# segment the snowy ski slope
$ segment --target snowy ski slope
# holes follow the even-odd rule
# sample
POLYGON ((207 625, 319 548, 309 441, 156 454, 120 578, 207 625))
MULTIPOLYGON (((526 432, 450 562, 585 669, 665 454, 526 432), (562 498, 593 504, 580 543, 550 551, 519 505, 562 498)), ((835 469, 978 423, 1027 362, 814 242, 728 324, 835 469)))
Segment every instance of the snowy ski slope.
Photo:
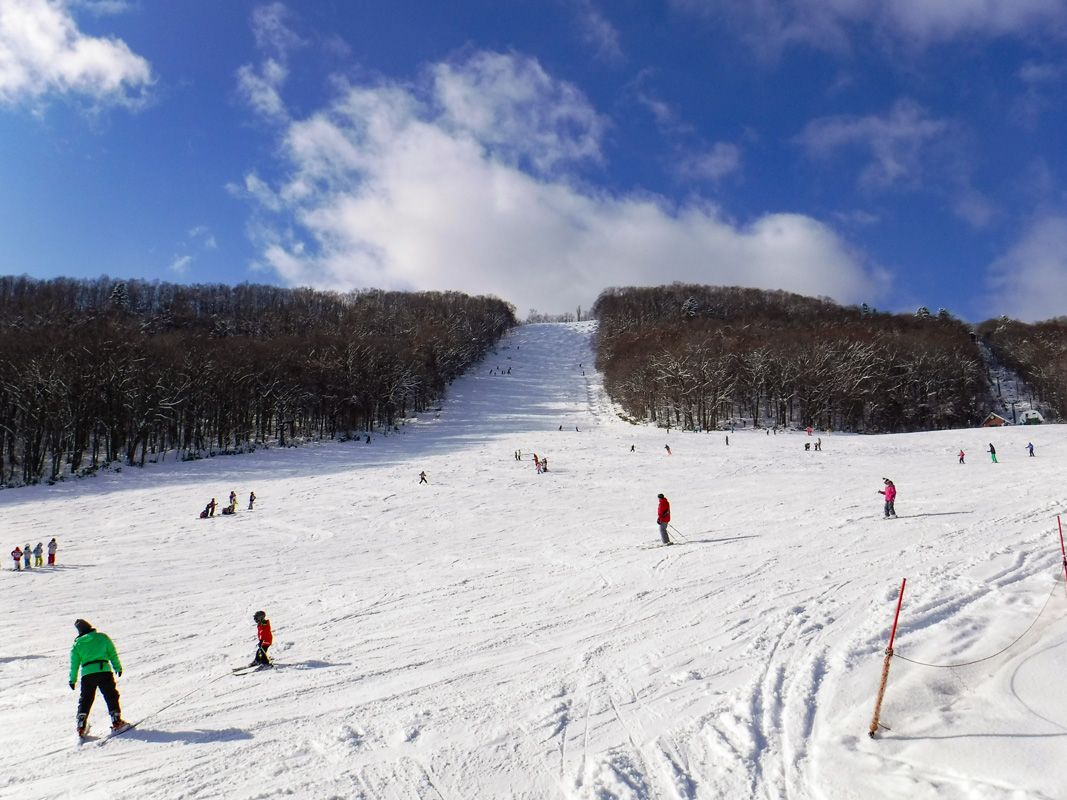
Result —
MULTIPOLYGON (((824 450, 804 452, 804 432, 689 433, 634 426, 617 417, 592 366, 589 324, 522 326, 471 374, 455 382, 442 408, 373 441, 318 444, 139 469, 63 484, 0 492, 5 548, 59 538, 58 568, 17 574, 6 555, 0 575, 0 798, 90 800, 328 798, 798 799, 943 798, 1066 798, 1067 606, 1056 521, 1067 492, 1067 432, 1062 426, 878 436, 821 435, 824 450), (77 616, 113 637, 126 668, 119 682, 125 718, 140 725, 119 738, 77 744, 66 669, 77 616), (908 578, 896 647, 899 655, 940 665, 992 655, 1034 627, 1004 654, 967 668, 932 668, 893 659, 878 740, 867 735, 900 581, 908 578), (230 673, 253 656, 258 608, 274 623, 276 670, 244 676, 230 673), (671 500, 680 546, 656 549, 656 493, 671 500), (211 496, 223 504, 232 488, 242 501, 237 516, 197 518, 211 496), (898 484, 897 521, 881 520, 882 476, 898 484), (535 474, 532 453, 549 457, 549 473, 535 474), (260 497, 253 512, 244 510, 250 489, 260 497), (1000 464, 982 451, 993 441, 1000 464)), ((100 698, 91 717, 98 732, 107 726, 100 698)))

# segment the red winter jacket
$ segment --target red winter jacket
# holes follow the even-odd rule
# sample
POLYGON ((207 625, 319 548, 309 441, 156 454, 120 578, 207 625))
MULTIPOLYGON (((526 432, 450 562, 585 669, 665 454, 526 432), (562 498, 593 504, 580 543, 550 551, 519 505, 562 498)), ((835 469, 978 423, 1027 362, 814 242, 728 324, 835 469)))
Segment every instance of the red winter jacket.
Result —
POLYGON ((257 626, 257 630, 258 640, 260 644, 267 646, 272 645, 272 633, 269 620, 266 620, 257 626))
POLYGON ((666 523, 670 521, 670 506, 668 500, 665 498, 660 498, 658 509, 657 522, 660 523, 666 523))

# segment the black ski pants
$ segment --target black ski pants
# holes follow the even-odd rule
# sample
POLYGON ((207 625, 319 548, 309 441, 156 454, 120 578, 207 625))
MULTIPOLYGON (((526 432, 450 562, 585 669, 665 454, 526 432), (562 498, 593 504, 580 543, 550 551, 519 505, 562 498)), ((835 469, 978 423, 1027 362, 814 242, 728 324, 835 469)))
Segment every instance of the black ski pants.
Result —
POLYGON ((120 716, 119 695, 115 681, 114 675, 110 670, 96 673, 83 674, 81 678, 81 692, 77 712, 79 716, 88 715, 93 704, 98 689, 103 695, 110 714, 114 716, 120 716))

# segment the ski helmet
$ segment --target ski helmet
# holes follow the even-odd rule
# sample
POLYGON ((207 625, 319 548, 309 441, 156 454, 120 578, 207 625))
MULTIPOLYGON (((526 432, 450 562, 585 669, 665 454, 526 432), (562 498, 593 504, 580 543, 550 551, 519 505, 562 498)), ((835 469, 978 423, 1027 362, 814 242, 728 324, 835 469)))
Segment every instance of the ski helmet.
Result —
POLYGON ((75 626, 79 634, 80 635, 84 635, 93 630, 94 630, 93 626, 89 623, 83 619, 79 619, 75 621, 75 626))
POLYGON ((264 611, 256 611, 253 616, 254 621, 258 624, 262 624, 265 620, 266 616, 264 611))

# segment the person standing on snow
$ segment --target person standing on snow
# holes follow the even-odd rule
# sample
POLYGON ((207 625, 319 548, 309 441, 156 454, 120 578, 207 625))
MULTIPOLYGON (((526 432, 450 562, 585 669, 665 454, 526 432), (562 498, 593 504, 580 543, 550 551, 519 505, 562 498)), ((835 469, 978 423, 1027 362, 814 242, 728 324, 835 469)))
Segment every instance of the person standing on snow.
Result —
POLYGON ((31 547, 28 542, 23 549, 23 556, 25 568, 28 570, 31 569, 31 565, 32 551, 31 547))
POLYGON ((78 619, 75 623, 78 634, 72 647, 69 686, 74 691, 81 670, 81 692, 77 712, 77 731, 80 736, 88 732, 88 717, 98 689, 103 695, 111 717, 113 732, 123 729, 127 724, 121 717, 118 692, 115 683, 115 676, 122 676, 122 667, 112 640, 105 634, 99 632, 83 619, 78 619))
POLYGON ((885 519, 896 518, 894 503, 895 503, 896 491, 894 483, 889 478, 883 478, 885 486, 884 490, 879 490, 879 493, 884 495, 885 499, 884 512, 885 519))
POLYGON ((43 563, 44 546, 42 542, 39 542, 33 550, 34 560, 34 567, 42 567, 44 562, 43 563))
POLYGON ((254 503, 256 499, 256 495, 255 495, 254 491, 250 491, 248 509, 249 511, 253 510, 254 503))
POLYGON ((55 558, 58 547, 55 537, 53 537, 47 546, 48 558, 48 565, 53 566, 55 565, 55 558))
POLYGON ((1029 453, 1029 457, 1034 457, 1034 447, 1032 443, 1027 443, 1029 444, 1025 447, 1027 448, 1029 453))
POLYGON ((10 553, 14 560, 14 569, 21 572, 21 560, 23 554, 21 548, 17 547, 10 553))
POLYGON ((964 458, 965 458, 965 454, 962 448, 958 454, 959 462, 959 464, 963 464, 965 463, 964 458))
POLYGON ((993 444, 990 442, 988 451, 991 456, 991 463, 997 463, 996 451, 993 444))
POLYGON ((425 471, 421 471, 423 472, 420 472, 420 479, 419 483, 421 484, 425 483, 428 484, 428 480, 425 471))
POLYGON ((670 512, 670 504, 666 497, 660 492, 658 499, 657 523, 659 527, 662 544, 667 545, 673 544, 668 535, 667 529, 671 519, 670 512))
POLYGON ((273 666, 267 654, 268 649, 272 643, 272 632, 270 623, 263 611, 256 611, 253 618, 257 625, 257 636, 258 640, 256 654, 251 666, 260 665, 261 667, 268 668, 273 666))

